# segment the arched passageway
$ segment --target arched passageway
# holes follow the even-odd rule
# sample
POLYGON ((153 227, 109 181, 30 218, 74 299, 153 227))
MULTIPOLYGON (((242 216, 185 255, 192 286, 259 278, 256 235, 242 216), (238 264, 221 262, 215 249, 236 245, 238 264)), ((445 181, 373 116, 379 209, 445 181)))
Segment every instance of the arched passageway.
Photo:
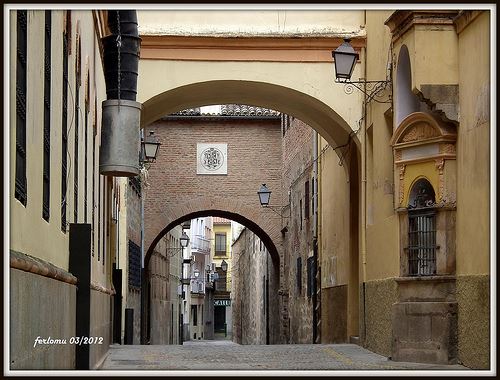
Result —
MULTIPOLYGON (((342 205, 332 205, 344 226, 339 233, 343 235, 349 269, 349 289, 346 302, 349 313, 348 333, 356 335, 358 326, 359 278, 359 223, 360 161, 359 142, 350 125, 356 110, 347 100, 344 104, 338 102, 346 97, 339 94, 337 102, 340 110, 351 119, 349 123, 327 103, 309 93, 274 83, 245 80, 206 80, 170 89, 168 85, 143 102, 142 126, 155 131, 163 145, 159 158, 150 171, 150 186, 147 190, 145 208, 145 232, 146 264, 154 246, 165 229, 186 215, 195 215, 207 209, 237 215, 255 223, 259 230, 264 231, 276 250, 274 257, 279 258, 279 286, 287 284, 279 299, 280 343, 288 342, 289 329, 287 311, 290 294, 289 289, 290 271, 284 268, 283 259, 284 252, 282 238, 283 218, 259 206, 256 191, 263 182, 273 189, 273 198, 277 207, 283 206, 288 200, 283 192, 281 152, 269 163, 269 157, 281 148, 281 128, 263 128, 258 132, 249 125, 240 125, 239 131, 244 131, 238 142, 230 133, 204 139, 195 134, 191 135, 186 128, 184 134, 177 131, 177 126, 167 123, 168 115, 181 110, 204 105, 236 103, 264 107, 294 116, 316 130, 330 145, 341 159, 341 168, 337 175, 343 176, 341 186, 345 201, 342 205), (250 162, 254 165, 239 166, 237 172, 239 185, 229 182, 230 172, 227 177, 208 176, 202 179, 196 173, 196 144, 205 141, 238 143, 244 156, 239 157, 238 162, 250 162)), ((233 149, 228 143, 228 149, 233 153, 239 149, 233 149)), ((146 93, 151 94, 156 90, 147 89, 146 93)))
MULTIPOLYGON (((241 320, 244 307, 247 314, 251 309, 259 321, 258 328, 262 337, 258 344, 276 344, 280 342, 279 304, 280 292, 280 257, 275 244, 264 229, 253 221, 233 212, 213 209, 193 212, 170 222, 159 234, 150 248, 145 264, 146 274, 144 286, 146 296, 145 303, 145 317, 146 341, 156 345, 163 342, 158 336, 165 328, 165 304, 171 304, 171 310, 179 310, 181 338, 190 340, 198 335, 205 339, 214 339, 214 329, 219 328, 216 323, 221 318, 214 315, 214 309, 226 312, 224 307, 214 306, 214 301, 222 297, 230 302, 228 321, 232 339, 241 340, 242 329, 241 320), (195 243, 187 257, 181 249, 185 260, 190 261, 188 268, 181 267, 181 278, 197 281, 200 277, 190 277, 191 272, 205 273, 204 267, 210 266, 212 272, 218 273, 211 260, 216 260, 217 256, 212 257, 209 250, 200 249, 200 239, 217 247, 217 239, 213 242, 206 241, 207 237, 196 234, 200 231, 199 221, 207 217, 228 221, 233 221, 242 225, 265 246, 255 258, 249 246, 246 230, 239 232, 235 237, 234 243, 241 240, 235 252, 232 248, 224 256, 229 256, 230 269, 222 269, 223 280, 217 280, 217 286, 206 276, 201 276, 203 285, 203 303, 199 304, 199 297, 186 293, 182 288, 183 302, 176 301, 177 298, 163 301, 160 295, 162 286, 156 279, 162 278, 161 261, 152 257, 174 256, 169 251, 179 252, 178 248, 165 247, 165 243, 160 244, 164 236, 175 228, 190 222, 186 227, 195 243), (199 323, 189 326, 193 321, 188 312, 193 307, 197 308, 196 314, 202 313, 197 319, 202 321, 201 328, 199 323), (261 295, 255 287, 263 278, 265 283, 265 290, 261 295), (231 295, 236 288, 240 290, 245 289, 249 297, 231 295), (226 288, 226 276, 230 276, 232 287, 226 288), (221 281, 225 283, 221 293, 219 288, 221 281), (197 222, 194 230, 191 221, 197 222), (262 309, 257 306, 258 302, 262 302, 262 309), (181 319, 181 309, 183 316, 188 318, 181 319), (238 330, 236 337, 233 328, 238 330), (253 280, 246 282, 250 276, 253 280), (190 260, 197 261, 193 265, 190 260), (200 310, 198 305, 203 305, 200 310)), ((227 238, 232 247, 231 237, 235 231, 229 227, 230 237, 224 231, 224 247, 227 238)), ((213 234, 217 238, 215 226, 210 222, 210 228, 213 234)), ((222 317, 225 323, 227 317, 222 317)))

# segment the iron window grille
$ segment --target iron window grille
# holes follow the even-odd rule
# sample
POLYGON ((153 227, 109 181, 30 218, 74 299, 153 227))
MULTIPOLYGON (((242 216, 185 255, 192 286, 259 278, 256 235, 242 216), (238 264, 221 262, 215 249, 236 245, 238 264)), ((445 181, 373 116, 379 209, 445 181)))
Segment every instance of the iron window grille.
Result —
MULTIPOLYGON (((88 125, 89 103, 89 84, 87 80, 86 96, 85 103, 84 138, 84 222, 87 223, 88 205, 88 129, 89 131, 88 125)), ((89 77, 89 73, 87 71, 87 78, 89 77)))
POLYGON ((79 181, 79 146, 80 106, 81 71, 80 64, 81 59, 80 44, 80 40, 77 36, 76 58, 75 69, 75 110, 74 108, 75 116, 75 125, 74 136, 75 140, 74 145, 74 222, 77 223, 78 221, 78 203, 79 187, 78 189, 79 181))
POLYGON ((310 299, 315 291, 315 281, 316 267, 315 258, 312 256, 307 259, 307 297, 310 299))
POLYGON ((129 264, 128 283, 130 287, 138 289, 141 287, 141 251, 140 246, 136 245, 133 241, 129 240, 129 264))
POLYGON ((61 229, 65 234, 66 230, 67 218, 66 212, 67 208, 67 164, 68 134, 67 127, 68 105, 68 61, 69 49, 68 45, 69 39, 69 31, 65 30, 63 34, 63 80, 62 103, 62 150, 61 173, 61 229))
POLYGON ((51 100, 51 11, 45 11, 45 44, 44 67, 44 119, 43 170, 43 196, 42 218, 49 222, 50 212, 50 124, 51 120, 50 116, 51 100))
POLYGON ((27 195, 26 160, 27 156, 26 151, 26 126, 27 112, 26 113, 27 94, 27 10, 17 10, 17 56, 16 79, 16 160, 15 183, 15 198, 19 200, 25 207, 27 203, 27 195))
POLYGON ((428 276, 436 274, 436 251, 438 247, 436 243, 436 224, 435 193, 433 187, 426 179, 422 178, 415 183, 410 193, 410 200, 408 208, 408 217, 409 221, 408 228, 408 272, 410 276, 428 276))
POLYGON ((129 184, 130 188, 134 191, 139 198, 141 197, 142 186, 140 177, 138 176, 134 177, 131 177, 129 180, 129 184))
POLYGON ((302 293, 302 258, 300 257, 297 258, 296 271, 296 280, 297 292, 300 296, 302 293))
POLYGON ((304 209, 305 207, 304 215, 306 220, 309 220, 310 212, 310 193, 309 180, 305 182, 305 186, 304 187, 305 192, 304 209))
POLYGON ((412 210, 408 212, 409 222, 409 241, 408 252, 409 276, 427 276, 436 274, 436 252, 437 248, 436 241, 436 213, 434 209, 424 209, 422 210, 412 210))

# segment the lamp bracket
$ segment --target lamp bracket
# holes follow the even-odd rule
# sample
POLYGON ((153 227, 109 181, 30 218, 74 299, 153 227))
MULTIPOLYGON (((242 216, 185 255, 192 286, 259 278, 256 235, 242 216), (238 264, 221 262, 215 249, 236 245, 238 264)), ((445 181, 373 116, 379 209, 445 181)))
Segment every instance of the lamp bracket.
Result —
POLYGON ((336 83, 344 84, 344 92, 348 95, 352 94, 355 88, 362 92, 366 95, 366 103, 372 102, 372 100, 378 103, 392 103, 392 97, 390 92, 388 95, 388 99, 384 101, 376 98, 381 98, 385 95, 385 90, 391 88, 392 84, 392 80, 373 81, 369 81, 361 80, 355 81, 335 79, 336 83))
POLYGON ((273 212, 277 214, 284 219, 287 219, 291 217, 289 216, 283 216, 282 212, 286 206, 276 207, 271 206, 267 205, 263 205, 262 207, 272 210, 273 212))

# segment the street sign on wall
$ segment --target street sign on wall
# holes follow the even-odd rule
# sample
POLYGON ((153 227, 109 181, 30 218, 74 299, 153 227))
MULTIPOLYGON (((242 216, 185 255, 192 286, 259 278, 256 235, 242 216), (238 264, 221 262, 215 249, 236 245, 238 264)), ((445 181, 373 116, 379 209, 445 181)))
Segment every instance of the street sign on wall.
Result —
POLYGON ((214 306, 231 306, 231 300, 227 299, 222 299, 224 300, 214 300, 214 306))

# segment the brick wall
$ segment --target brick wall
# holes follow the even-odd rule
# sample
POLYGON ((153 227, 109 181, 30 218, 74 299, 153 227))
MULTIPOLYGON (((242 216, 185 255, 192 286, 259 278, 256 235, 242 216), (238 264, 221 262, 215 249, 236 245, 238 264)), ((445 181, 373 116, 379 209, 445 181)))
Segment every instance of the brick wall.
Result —
POLYGON ((233 279, 232 298, 233 341, 242 344, 275 344, 279 342, 279 330, 276 310, 277 284, 276 279, 277 275, 268 252, 260 239, 248 229, 244 229, 239 237, 232 246, 233 254, 233 260, 232 275, 233 279))
MULTIPOLYGON (((257 191, 264 182, 272 192, 271 205, 278 207, 285 203, 282 199, 282 155, 280 123, 279 118, 269 119, 240 119, 217 117, 191 117, 189 118, 167 118, 158 121, 146 128, 146 133, 153 130, 160 140, 161 146, 155 163, 151 165, 148 173, 145 200, 145 249, 152 252, 153 242, 161 236, 161 232, 169 225, 173 226, 181 219, 187 215, 199 212, 215 210, 231 214, 219 214, 212 212, 206 215, 227 217, 245 225, 249 220, 261 231, 256 231, 263 240, 275 249, 270 249, 273 259, 277 263, 282 260, 281 218, 273 212, 260 206, 257 191), (227 175, 197 175, 197 143, 211 143, 228 143, 227 159, 228 165, 227 175)), ((275 315, 282 315, 277 307, 275 315)))
POLYGON ((313 237, 312 233, 313 225, 313 197, 312 148, 313 130, 300 120, 284 115, 282 124, 283 177, 283 193, 288 195, 287 206, 283 212, 288 216, 287 223, 288 231, 285 235, 284 247, 285 251, 285 267, 283 271, 285 278, 284 282, 287 286, 288 298, 288 324, 289 334, 288 338, 290 343, 312 343, 313 338, 312 331, 313 322, 312 317, 313 308, 312 301, 312 295, 308 293, 308 260, 313 254, 313 237))
MULTIPOLYGON (((137 246, 141 247, 141 199, 137 190, 132 185, 131 187, 130 180, 126 191, 127 217, 127 236, 128 240, 133 242, 137 246)), ((130 308, 134 309, 134 321, 133 344, 140 344, 141 319, 140 300, 141 297, 140 288, 133 287, 129 286, 128 276, 127 272, 127 281, 126 285, 128 289, 127 303, 126 308, 130 308)))

